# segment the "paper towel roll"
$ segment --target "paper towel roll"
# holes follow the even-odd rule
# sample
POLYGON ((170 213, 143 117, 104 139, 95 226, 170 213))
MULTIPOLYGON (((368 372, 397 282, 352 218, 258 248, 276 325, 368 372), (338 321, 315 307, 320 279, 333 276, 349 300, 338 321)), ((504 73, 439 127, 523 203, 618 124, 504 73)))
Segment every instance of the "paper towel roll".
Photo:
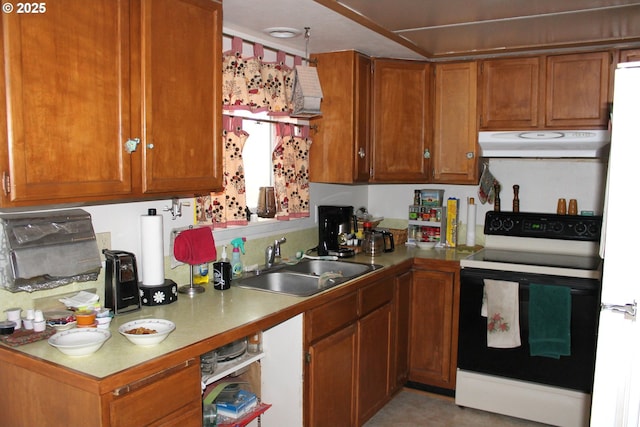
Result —
POLYGON ((476 206, 474 203, 474 199, 470 198, 468 203, 467 214, 467 219, 466 242, 466 246, 474 246, 475 244, 476 215, 476 206))
POLYGON ((140 220, 141 238, 141 260, 142 284, 146 286, 162 286, 164 283, 164 270, 163 217, 160 215, 155 215, 155 209, 149 209, 149 215, 143 215, 140 220))

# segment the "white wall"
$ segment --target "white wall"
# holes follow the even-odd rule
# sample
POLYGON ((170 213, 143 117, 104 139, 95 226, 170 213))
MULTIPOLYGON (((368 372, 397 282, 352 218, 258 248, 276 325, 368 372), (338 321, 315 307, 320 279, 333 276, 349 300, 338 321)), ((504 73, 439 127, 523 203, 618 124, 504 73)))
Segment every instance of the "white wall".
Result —
MULTIPOLYGON (((502 186, 501 197, 501 206, 503 211, 512 211, 513 185, 517 183, 520 187, 519 195, 521 212, 556 213, 557 198, 578 199, 578 211, 589 210, 602 215, 604 188, 606 176, 606 162, 597 159, 571 160, 545 159, 490 159, 489 169, 502 186)), ((481 205, 477 196, 478 186, 472 185, 404 184, 402 185, 372 185, 368 187, 368 205, 370 213, 387 218, 406 219, 408 206, 412 204, 414 189, 428 188, 445 190, 445 199, 452 197, 460 199, 460 212, 466 212, 468 197, 474 197, 477 205, 477 224, 484 224, 485 213, 494 207, 490 204, 481 205)), ((466 215, 460 214, 461 220, 466 221, 466 215)))

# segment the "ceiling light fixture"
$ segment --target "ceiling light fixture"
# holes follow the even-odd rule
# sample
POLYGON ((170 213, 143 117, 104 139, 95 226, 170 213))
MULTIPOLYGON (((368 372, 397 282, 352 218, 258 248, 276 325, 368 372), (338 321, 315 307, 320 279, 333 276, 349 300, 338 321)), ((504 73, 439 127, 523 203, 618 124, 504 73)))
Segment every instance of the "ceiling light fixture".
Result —
POLYGON ((268 34, 273 37, 278 38, 293 38, 299 36, 303 31, 293 28, 285 27, 274 27, 263 30, 268 34))

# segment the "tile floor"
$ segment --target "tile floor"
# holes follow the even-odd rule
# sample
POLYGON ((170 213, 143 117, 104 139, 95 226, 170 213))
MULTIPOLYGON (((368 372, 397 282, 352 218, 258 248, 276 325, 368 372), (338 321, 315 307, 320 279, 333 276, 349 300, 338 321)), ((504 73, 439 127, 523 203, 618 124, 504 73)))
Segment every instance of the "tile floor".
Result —
POLYGON ((498 427, 543 427, 543 424, 469 408, 461 408, 455 405, 453 398, 432 394, 417 390, 405 388, 395 396, 393 400, 384 407, 363 426, 366 427, 419 427, 423 426, 434 427, 479 427, 483 426, 498 427))

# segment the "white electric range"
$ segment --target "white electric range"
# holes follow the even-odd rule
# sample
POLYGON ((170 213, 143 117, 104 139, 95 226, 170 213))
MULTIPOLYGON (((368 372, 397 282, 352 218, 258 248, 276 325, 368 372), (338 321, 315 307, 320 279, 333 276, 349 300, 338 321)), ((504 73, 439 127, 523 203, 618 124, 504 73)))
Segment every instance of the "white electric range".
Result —
POLYGON ((533 213, 488 212, 485 219, 486 248, 460 261, 461 277, 456 404, 559 426, 588 426, 595 359, 596 334, 600 305, 601 264, 598 252, 602 217, 573 216, 533 213), (533 355, 529 344, 529 289, 532 284, 564 287, 569 289, 571 303, 570 310, 570 354, 556 358, 533 355), (520 345, 510 348, 494 348, 488 346, 487 329, 490 321, 482 313, 485 279, 517 283, 520 345))

